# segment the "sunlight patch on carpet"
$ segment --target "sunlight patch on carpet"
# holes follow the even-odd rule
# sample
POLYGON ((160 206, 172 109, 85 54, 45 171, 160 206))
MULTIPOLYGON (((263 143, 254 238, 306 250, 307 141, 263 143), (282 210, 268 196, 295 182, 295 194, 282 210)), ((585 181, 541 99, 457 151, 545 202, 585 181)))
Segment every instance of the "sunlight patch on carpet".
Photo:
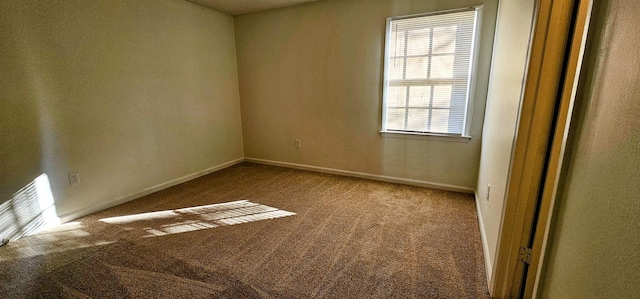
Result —
POLYGON ((150 237, 181 233, 213 228, 221 226, 226 226, 291 216, 296 214, 295 213, 256 203, 251 202, 247 200, 241 200, 226 203, 214 204, 171 210, 153 212, 99 219, 99 221, 109 224, 123 225, 128 230, 142 227, 145 232, 149 234, 143 237, 150 237))

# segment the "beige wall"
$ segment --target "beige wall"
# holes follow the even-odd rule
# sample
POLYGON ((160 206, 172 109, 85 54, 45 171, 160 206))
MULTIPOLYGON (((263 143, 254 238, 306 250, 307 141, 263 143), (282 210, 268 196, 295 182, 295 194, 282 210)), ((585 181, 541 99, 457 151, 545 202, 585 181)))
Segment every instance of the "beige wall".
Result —
POLYGON ((140 192, 146 188, 185 176, 242 157, 243 151, 235 50, 234 22, 232 17, 182 0, 45 1, 0 0, 0 170, 0 201, 6 201, 12 194, 42 173, 49 175, 58 212, 62 215, 105 203, 124 196, 140 192), (70 187, 66 175, 71 172, 80 172, 81 185, 70 187))
POLYGON ((640 57, 637 52, 640 47, 640 2, 633 0, 614 0, 610 1, 596 1, 595 11, 585 65, 586 76, 581 83, 584 93, 575 99, 580 108, 571 158, 562 193, 557 200, 557 209, 548 247, 540 292, 540 298, 639 298, 640 282, 640 184, 640 57))
POLYGON ((526 68, 531 29, 534 12, 534 0, 502 0, 499 5, 491 72, 484 123, 480 164, 477 186, 477 202, 487 262, 488 277, 491 277, 491 271, 495 258, 510 165, 512 150, 516 129, 526 68), (491 187, 489 198, 487 200, 487 190, 490 183, 491 187))
POLYGON ((293 7, 238 16, 235 20, 245 153, 246 157, 317 166, 459 186, 472 190, 476 187, 480 150, 480 142, 497 4, 496 0, 423 1, 419 0, 327 0, 293 7), (472 140, 467 143, 381 137, 378 132, 381 128, 382 77, 385 22, 386 17, 465 7, 484 3, 479 61, 471 132, 472 140), (301 150, 294 147, 294 139, 301 139, 301 150))

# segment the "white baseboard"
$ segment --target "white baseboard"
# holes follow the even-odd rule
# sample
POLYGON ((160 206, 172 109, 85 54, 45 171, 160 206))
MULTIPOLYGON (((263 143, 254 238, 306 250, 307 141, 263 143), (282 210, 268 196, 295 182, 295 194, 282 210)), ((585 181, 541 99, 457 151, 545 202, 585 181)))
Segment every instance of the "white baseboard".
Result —
POLYGON ((102 210, 107 209, 126 202, 137 199, 150 194, 197 178, 211 173, 240 163, 244 161, 244 158, 240 158, 214 166, 198 172, 194 173, 144 189, 138 192, 124 196, 108 202, 99 205, 87 207, 79 210, 61 215, 59 217, 62 223, 68 222, 75 219, 97 212, 102 210))
POLYGON ((479 203, 480 199, 476 191, 475 194, 475 203, 477 211, 478 218, 483 249, 485 264, 486 273, 487 285, 490 289, 492 273, 492 262, 490 258, 489 251, 488 243, 486 235, 486 231, 484 225, 483 215, 479 203))
POLYGON ((367 179, 386 182, 402 184, 421 187, 450 191, 472 194, 476 191, 474 189, 460 186, 417 180, 381 175, 359 172, 330 168, 308 165, 285 162, 262 159, 245 157, 245 161, 261 164, 284 167, 332 174, 367 179))

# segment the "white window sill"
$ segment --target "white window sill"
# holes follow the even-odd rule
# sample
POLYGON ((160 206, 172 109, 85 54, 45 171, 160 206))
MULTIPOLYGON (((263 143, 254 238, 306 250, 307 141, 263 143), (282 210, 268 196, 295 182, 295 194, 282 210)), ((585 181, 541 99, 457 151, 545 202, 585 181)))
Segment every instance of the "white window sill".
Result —
POLYGON ((462 142, 466 143, 471 140, 471 136, 449 135, 444 134, 422 133, 407 132, 391 131, 380 131, 381 137, 388 138, 418 139, 421 139, 437 141, 458 142, 462 142))

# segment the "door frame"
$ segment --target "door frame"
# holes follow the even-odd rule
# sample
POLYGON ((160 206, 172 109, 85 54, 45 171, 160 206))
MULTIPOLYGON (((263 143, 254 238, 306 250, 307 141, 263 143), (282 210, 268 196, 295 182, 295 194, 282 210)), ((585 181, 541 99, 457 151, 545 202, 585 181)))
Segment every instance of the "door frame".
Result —
POLYGON ((513 151, 506 198, 500 230, 494 270, 490 282, 490 292, 496 298, 532 298, 536 293, 542 267, 542 258, 550 227, 550 223, 564 156, 576 89, 582 61, 589 19, 593 0, 540 0, 536 2, 537 12, 532 38, 527 72, 513 151), (530 248, 528 262, 523 262, 521 248, 530 248))

